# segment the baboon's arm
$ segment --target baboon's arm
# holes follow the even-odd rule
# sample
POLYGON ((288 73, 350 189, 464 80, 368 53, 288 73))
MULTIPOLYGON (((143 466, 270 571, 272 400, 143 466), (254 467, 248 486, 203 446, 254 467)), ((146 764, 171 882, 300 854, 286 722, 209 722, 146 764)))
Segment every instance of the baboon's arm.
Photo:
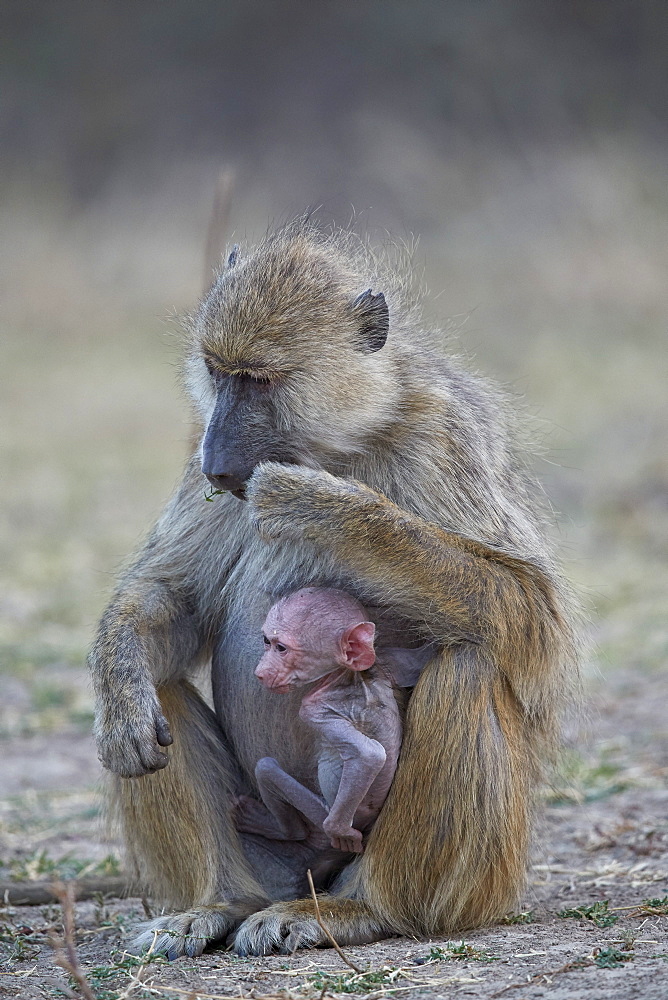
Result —
POLYGON ((183 480, 132 567, 121 580, 118 590, 104 613, 89 659, 96 698, 95 734, 103 766, 125 777, 144 775, 165 767, 169 757, 159 749, 172 743, 169 727, 161 711, 156 689, 189 676, 194 663, 206 653, 208 599, 199 580, 215 580, 219 590, 238 555, 238 542, 231 541, 230 506, 240 503, 232 498, 217 505, 206 503, 199 463, 196 455, 186 470, 183 480), (225 544, 211 545, 211 537, 222 538, 225 544))
POLYGON ((559 641, 557 634, 563 625, 557 600, 550 578, 533 564, 443 529, 401 509, 385 497, 364 485, 304 467, 268 463, 257 467, 247 490, 260 533, 273 537, 298 534, 327 548, 341 563, 359 576, 370 598, 395 607, 410 619, 424 622, 427 631, 438 641, 449 645, 463 642, 484 643, 498 652, 498 660, 519 682, 527 669, 534 670, 554 651, 547 647, 559 641))
POLYGON ((125 586, 110 604, 101 621, 97 637, 90 654, 89 661, 97 702, 95 732, 100 760, 108 769, 127 777, 153 772, 166 766, 169 758, 159 748, 172 744, 172 737, 157 696, 156 685, 183 676, 197 654, 200 642, 194 620, 178 596, 163 582, 134 582, 125 586))

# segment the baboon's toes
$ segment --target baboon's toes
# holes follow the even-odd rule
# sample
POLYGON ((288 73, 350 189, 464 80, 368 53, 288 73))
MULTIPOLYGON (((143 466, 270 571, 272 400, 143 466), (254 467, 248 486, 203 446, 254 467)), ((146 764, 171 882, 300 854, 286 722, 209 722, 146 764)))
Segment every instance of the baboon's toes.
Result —
POLYGON ((239 956, 264 955, 274 952, 289 954, 300 948, 310 948, 326 943, 326 937, 314 917, 299 913, 290 912, 289 905, 280 903, 252 915, 244 921, 235 934, 233 942, 234 950, 239 956))
POLYGON ((224 903, 215 905, 199 907, 190 911, 162 916, 139 926, 138 933, 133 942, 132 950, 139 954, 147 951, 164 955, 171 961, 184 955, 193 957, 201 954, 208 945, 225 940, 231 932, 249 912, 249 907, 240 908, 233 903, 224 903))

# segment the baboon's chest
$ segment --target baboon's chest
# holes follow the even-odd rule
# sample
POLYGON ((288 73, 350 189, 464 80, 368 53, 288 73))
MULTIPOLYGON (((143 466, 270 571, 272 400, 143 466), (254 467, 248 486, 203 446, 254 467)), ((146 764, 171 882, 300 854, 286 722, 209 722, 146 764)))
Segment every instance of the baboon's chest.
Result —
MULTIPOLYGON (((263 653, 262 626, 270 608, 279 598, 306 586, 341 588, 364 602, 364 596, 355 578, 339 570, 327 554, 306 543, 267 543, 250 533, 244 551, 223 587, 223 614, 213 656, 213 689, 216 711, 245 771, 251 776, 259 757, 274 756, 285 770, 316 789, 316 749, 312 733, 297 716, 305 688, 284 695, 267 691, 255 676, 254 671, 263 653)), ((366 605, 370 618, 377 625, 377 646, 409 645, 410 625, 390 608, 366 605)))

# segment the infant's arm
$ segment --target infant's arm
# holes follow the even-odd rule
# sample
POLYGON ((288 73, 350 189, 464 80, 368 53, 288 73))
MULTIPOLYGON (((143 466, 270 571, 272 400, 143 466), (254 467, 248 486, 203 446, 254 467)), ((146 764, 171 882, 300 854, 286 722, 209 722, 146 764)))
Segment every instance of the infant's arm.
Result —
POLYGON ((342 771, 338 790, 327 817, 323 823, 324 832, 331 837, 332 845, 341 850, 362 852, 362 833, 352 827, 355 814, 384 765, 386 761, 386 750, 377 740, 369 738, 357 729, 353 722, 326 704, 307 702, 302 704, 301 718, 317 730, 323 749, 336 752, 342 760, 342 771))

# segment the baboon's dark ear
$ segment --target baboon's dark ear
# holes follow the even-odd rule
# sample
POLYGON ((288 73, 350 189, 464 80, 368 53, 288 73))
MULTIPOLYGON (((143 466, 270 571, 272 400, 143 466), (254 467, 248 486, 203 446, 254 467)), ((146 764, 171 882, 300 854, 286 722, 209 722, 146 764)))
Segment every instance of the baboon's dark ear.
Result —
POLYGON ((238 244, 234 244, 227 260, 226 269, 232 269, 236 265, 238 258, 240 249, 238 244))
POLYGON ((356 297, 352 304, 352 311, 358 323, 360 334, 360 349, 365 353, 373 353, 380 350, 384 346, 387 339, 389 328, 389 310, 383 293, 373 294, 370 288, 356 297))

